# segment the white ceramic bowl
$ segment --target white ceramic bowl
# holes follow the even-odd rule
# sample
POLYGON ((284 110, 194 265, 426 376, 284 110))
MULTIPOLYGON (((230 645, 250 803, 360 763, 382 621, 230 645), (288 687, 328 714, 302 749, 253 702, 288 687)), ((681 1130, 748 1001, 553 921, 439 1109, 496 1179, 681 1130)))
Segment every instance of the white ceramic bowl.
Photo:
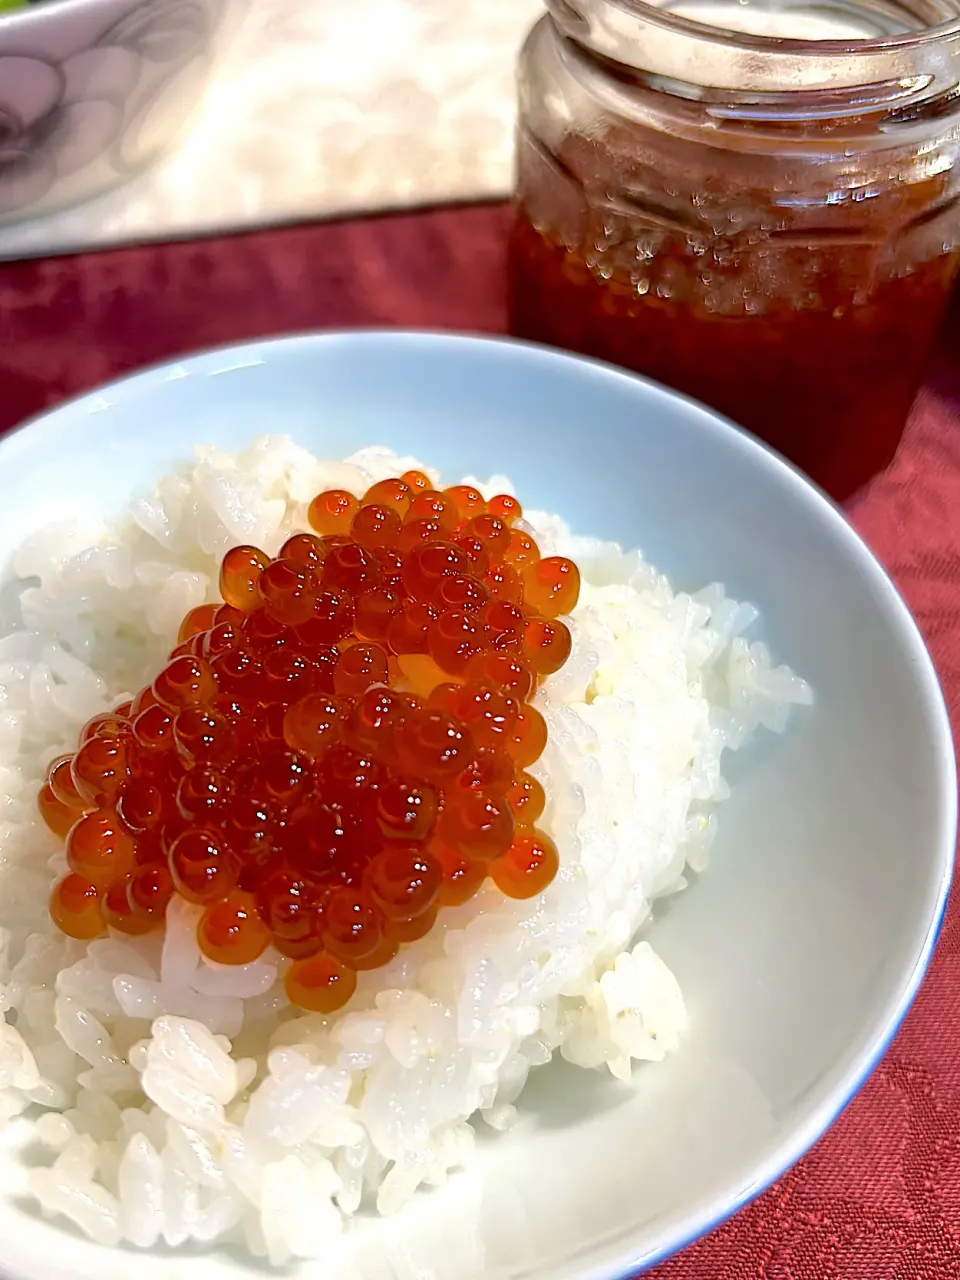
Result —
MULTIPOLYGON (((734 1212, 799 1158, 849 1100, 890 1041, 922 977, 945 905, 956 835, 955 772, 949 727, 934 672, 914 624, 884 573, 838 512, 781 461, 710 413, 666 391, 606 367, 514 343, 395 333, 299 337, 202 355, 133 377, 56 410, 0 443, 0 557, 43 521, 67 509, 112 510, 201 441, 237 448, 264 431, 286 431, 315 451, 335 457, 372 442, 421 455, 449 473, 507 471, 528 502, 564 513, 577 529, 642 547, 677 583, 694 588, 717 578, 761 607, 773 651, 813 682, 817 707, 798 715, 784 740, 767 740, 736 765, 734 798, 723 811, 712 867, 655 922, 650 934, 687 994, 692 1025, 680 1052, 662 1065, 638 1069, 630 1088, 594 1074, 551 1065, 531 1081, 519 1131, 483 1142, 475 1165, 439 1192, 422 1194, 394 1220, 358 1222, 356 1278, 610 1280, 664 1257, 734 1212)), ((78 1240, 9 1199, 0 1204, 0 1265, 10 1278, 124 1280, 134 1262, 144 1280, 216 1280, 250 1274, 249 1263, 224 1253, 133 1256, 78 1240)))
POLYGON ((52 0, 0 14, 0 225, 64 208, 109 189, 153 161, 178 138, 204 90, 223 44, 249 0, 52 0))

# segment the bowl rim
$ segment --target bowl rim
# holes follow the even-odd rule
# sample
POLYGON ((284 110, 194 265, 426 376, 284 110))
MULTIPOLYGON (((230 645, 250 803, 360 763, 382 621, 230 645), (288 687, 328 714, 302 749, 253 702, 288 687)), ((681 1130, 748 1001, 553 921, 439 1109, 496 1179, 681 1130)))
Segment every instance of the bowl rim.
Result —
POLYGON ((57 434, 86 400, 92 413, 103 411, 108 393, 148 391, 158 377, 208 376, 266 363, 271 356, 337 343, 410 348, 426 343, 440 349, 473 349, 481 358, 513 351, 520 358, 551 368, 574 365, 599 383, 641 384, 657 399, 682 403, 702 430, 717 433, 726 445, 772 471, 798 502, 806 504, 854 554, 858 568, 870 579, 884 603, 907 659, 913 665, 937 758, 937 775, 940 878, 935 902, 914 965, 891 996, 892 1006, 841 1079, 802 1123, 783 1139, 744 1189, 713 1195, 709 1207, 689 1210, 676 1227, 664 1229, 655 1245, 640 1255, 623 1243, 623 1235, 595 1244, 596 1260, 576 1269, 577 1280, 631 1280, 714 1231, 777 1182, 827 1131, 864 1085, 895 1038, 925 976, 943 924, 952 879, 958 820, 957 763, 949 715, 934 663, 914 617, 889 575, 838 505, 792 464, 748 431, 695 400, 640 375, 595 359, 502 335, 430 329, 359 326, 346 329, 308 330, 212 346, 150 363, 67 399, 22 421, 0 437, 0 466, 9 452, 18 452, 26 432, 39 429, 57 434))
MULTIPOLYGON (((115 2, 115 0, 44 0, 41 12, 46 18, 68 9, 72 11, 84 6, 89 10, 95 10, 115 2)), ((37 9, 24 0, 20 7, 0 11, 0 36, 6 34, 19 20, 32 14, 35 21, 37 17, 37 9)), ((145 1, 143 0, 132 0, 132 8, 145 1)))
MULTIPOLYGON (((11 30, 18 20, 28 15, 32 12, 36 18, 36 10, 24 0, 20 7, 0 11, 0 37, 11 30)), ((79 3, 92 9, 96 8, 104 0, 46 0, 43 11, 48 14, 52 11, 65 10, 68 6, 75 9, 79 3)))

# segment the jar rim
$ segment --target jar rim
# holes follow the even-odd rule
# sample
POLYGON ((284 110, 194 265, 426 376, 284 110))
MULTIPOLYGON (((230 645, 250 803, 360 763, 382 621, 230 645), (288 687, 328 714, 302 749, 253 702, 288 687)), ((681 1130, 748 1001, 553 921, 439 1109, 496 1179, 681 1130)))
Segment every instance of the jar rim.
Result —
POLYGON ((902 105, 955 92, 960 80, 960 0, 947 0, 939 8, 955 11, 940 24, 866 38, 816 39, 762 35, 732 30, 670 12, 646 0, 546 0, 551 19, 561 34, 583 50, 608 61, 676 82, 724 90, 780 94, 841 92, 873 85, 889 88, 902 105))
POLYGON ((872 56, 910 50, 960 35, 960 7, 956 16, 930 26, 893 34, 860 38, 826 39, 808 39, 748 33, 715 26, 661 8, 644 0, 602 0, 604 4, 668 30, 749 52, 772 53, 795 56, 838 57, 872 56))

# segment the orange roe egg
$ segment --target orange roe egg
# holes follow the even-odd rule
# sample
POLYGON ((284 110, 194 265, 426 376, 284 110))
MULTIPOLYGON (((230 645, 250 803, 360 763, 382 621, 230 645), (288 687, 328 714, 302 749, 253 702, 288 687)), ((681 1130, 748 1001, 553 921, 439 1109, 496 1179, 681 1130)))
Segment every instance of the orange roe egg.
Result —
POLYGON ((495 747, 485 747, 478 750, 473 760, 455 779, 452 797, 456 797, 461 792, 484 792, 496 796, 505 796, 515 780, 516 772, 514 765, 506 751, 495 747))
POLYGON ((514 832, 514 820, 506 800, 501 796, 478 790, 460 793, 455 801, 444 806, 439 826, 439 834, 443 841, 455 847, 465 856, 472 859, 487 861, 503 854, 511 844, 514 832))
POLYGON ((404 520, 406 524, 422 521, 434 522, 449 533, 457 530, 460 522, 455 505, 447 496, 435 490, 429 489, 415 493, 404 520))
MULTIPOLYGON (((276 729, 279 741, 282 737, 282 719, 284 708, 280 706, 263 710, 255 699, 241 691, 240 693, 224 693, 215 698, 209 706, 212 710, 226 717, 233 729, 238 759, 242 758, 254 749, 257 740, 276 729)), ((188 763, 178 753, 174 758, 182 768, 188 763)))
POLYGON ((201 656, 202 642, 202 636, 195 635, 188 640, 178 645, 169 652, 168 657, 168 662, 180 657, 201 656))
POLYGON ((350 885, 360 884, 370 856, 369 840, 375 838, 369 823, 361 813, 314 801, 297 811, 285 830, 285 845, 289 862, 310 883, 320 888, 332 888, 338 881, 350 885))
POLYGON ((320 535, 348 535, 354 517, 360 505, 357 499, 345 490, 329 490, 315 497, 308 508, 308 520, 312 528, 320 535))
MULTIPOLYGON (((427 703, 428 708, 443 711, 453 716, 457 715, 458 706, 462 683, 457 680, 441 680, 435 683, 428 696, 427 703)), ((433 667, 438 670, 435 663, 433 663, 433 667)), ((432 659, 424 659, 428 661, 432 663, 432 659)))
POLYGON ((523 572, 523 599, 528 610, 545 618, 554 618, 561 614, 570 614, 576 606, 580 590, 580 575, 575 563, 564 557, 555 556, 541 559, 527 566, 523 572))
POLYGON ((306 959, 295 960, 288 969, 284 979, 284 989, 290 1003, 303 1009, 324 1014, 335 1012, 347 1003, 356 989, 357 980, 355 971, 328 953, 322 952, 306 959))
POLYGON ((282 808, 269 800, 240 791, 234 786, 233 797, 224 815, 224 827, 231 850, 239 863, 237 882, 239 888, 252 892, 258 890, 264 879, 268 877, 277 852, 277 840, 285 827, 281 820, 282 808))
POLYGON ((490 514, 498 518, 509 526, 522 516, 522 506, 514 496, 506 494, 498 494, 487 501, 487 509, 490 514))
POLYGON ((379 947, 383 939, 383 918, 362 893, 354 888, 344 887, 334 891, 324 906, 322 944, 328 952, 350 965, 373 954, 379 947))
POLYGON ((381 835, 390 840, 401 840, 416 842, 426 839, 436 819, 438 804, 436 792, 429 784, 414 782, 403 778, 395 777, 381 784, 377 791, 375 816, 381 835))
POLYGON ((428 652, 441 669, 451 675, 464 675, 470 660, 482 649, 482 633, 473 615, 460 611, 451 610, 438 615, 428 632, 428 652))
POLYGON ((67 755, 56 758, 50 765, 47 772, 47 781, 54 796, 61 804, 79 810, 84 807, 84 802, 77 790, 72 774, 72 756, 67 755))
POLYGON ((188 829, 175 840, 170 852, 170 869, 175 890, 190 903, 205 904, 225 896, 236 882, 236 868, 222 836, 210 830, 188 829))
POLYGON ((135 911, 131 905, 128 894, 132 877, 125 877, 114 880, 103 897, 101 904, 102 917, 106 925, 129 936, 136 936, 146 934, 158 926, 159 922, 135 911))
POLYGON ((301 939, 292 939, 274 935, 271 943, 279 953, 292 960, 299 960, 317 955, 322 949, 322 938, 317 934, 311 934, 301 939))
POLYGON ((351 538, 362 547, 372 551, 382 547, 391 547, 396 544, 401 528, 401 517, 393 507, 374 502, 365 501, 354 518, 350 532, 351 538))
POLYGON ((488 646, 500 651, 520 650, 527 621, 524 613, 517 605, 506 600, 494 599, 480 611, 479 621, 484 630, 488 646))
POLYGON ((100 936, 106 929, 101 909, 100 891, 92 882, 73 872, 65 876, 54 886, 50 898, 50 914, 57 927, 66 935, 81 940, 88 940, 100 936))
POLYGON ((296 628, 297 639, 309 648, 334 645, 351 634, 354 620, 354 603, 349 593, 337 591, 322 591, 316 598, 310 619, 296 628))
POLYGON ((283 867, 273 872, 260 883, 257 893, 257 905, 264 924, 277 939, 303 942, 317 934, 319 902, 316 893, 301 876, 289 868, 283 867))
POLYGON ((189 611, 181 625, 178 635, 178 642, 181 643, 209 630, 213 627, 218 606, 213 604, 199 606, 189 611))
POLYGON ((225 817, 232 795, 232 787, 228 776, 211 767, 193 768, 182 776, 176 790, 176 806, 182 817, 192 822, 219 825, 220 820, 225 817))
POLYGON ((340 654, 334 673, 334 687, 337 694, 343 698, 359 696, 373 685, 385 684, 387 680, 387 652, 376 644, 362 642, 353 645, 340 654))
POLYGON ((405 559, 402 572, 402 580, 405 590, 416 600, 427 602, 432 600, 441 581, 446 575, 462 575, 467 566, 466 555, 455 544, 445 541, 431 541, 410 550, 405 559))
POLYGON ((81 746, 73 760, 71 768, 73 783, 83 802, 88 805, 105 805, 114 802, 129 772, 127 746, 124 738, 104 737, 90 738, 81 746))
POLYGON ((184 707, 207 702, 216 695, 218 688, 213 670, 207 662, 197 657, 185 655, 172 660, 153 682, 153 691, 158 703, 169 710, 177 711, 184 707))
POLYGON ((354 595, 377 585, 380 577, 380 566, 374 552, 352 542, 335 548, 328 553, 323 568, 323 585, 326 590, 354 595))
POLYGON ((472 486, 466 485, 456 485, 443 491, 455 506, 460 522, 464 524, 472 518, 486 513, 486 504, 480 492, 472 486))
POLYGON ((384 774, 383 766, 361 751, 342 743, 334 746, 324 756, 324 772, 332 788, 340 798, 340 802, 348 805, 368 800, 371 791, 377 788, 384 774))
POLYGON ((489 569, 491 557, 484 545, 478 538, 458 533, 453 540, 454 545, 463 553, 466 558, 467 563, 464 570, 480 577, 489 569))
POLYGON ((421 847, 400 845, 384 849, 374 860, 369 869, 369 890, 374 903, 388 920, 406 920, 422 914, 432 908, 438 896, 442 879, 439 863, 421 847))
POLYGON ((495 884, 506 896, 516 899, 527 899, 543 891, 554 879, 559 868, 559 859, 556 847, 549 837, 538 830, 520 832, 504 855, 493 862, 490 867, 490 874, 495 884))
POLYGON ((544 788, 539 781, 526 772, 520 772, 506 793, 506 798, 518 826, 531 827, 539 820, 543 813, 546 799, 544 788))
POLYGON ((350 747, 384 759, 388 755, 392 757, 394 750, 394 732, 403 723, 408 711, 408 706, 403 696, 385 687, 376 687, 368 690, 359 698, 348 717, 346 727, 346 734, 350 747))
POLYGON ((239 639, 242 633, 239 624, 229 621, 223 621, 215 624, 203 637, 200 656, 211 662, 219 655, 230 650, 239 643, 239 639))
MULTIPOLYGON (((279 619, 264 605, 251 612, 245 619, 242 627, 243 635, 242 645, 261 660, 277 649, 285 646, 291 637, 290 627, 283 621, 279 619)), ((302 572, 298 567, 296 573, 302 572)))
POLYGON ((139 692, 132 701, 131 708, 128 718, 131 722, 135 721, 142 711, 152 706, 158 705, 151 686, 149 684, 139 692))
POLYGON ((401 610, 393 617, 388 625, 386 639, 388 649, 395 654, 411 654, 426 653, 429 647, 428 636, 437 616, 436 611, 430 606, 415 600, 408 600, 401 610))
POLYGON ((132 833, 139 835, 158 826, 161 820, 163 808, 163 798, 158 787, 146 779, 132 778, 123 784, 118 800, 117 811, 124 826, 132 833))
POLYGON ((142 751, 155 754, 166 752, 174 747, 173 730, 173 718, 167 709, 155 702, 139 713, 133 725, 133 737, 142 751))
POLYGON ((325 535, 320 538, 320 552, 324 561, 331 551, 346 546, 351 545, 351 540, 348 533, 343 534, 335 534, 325 535))
POLYGON ((380 585, 385 589, 402 592, 402 579, 403 559, 395 547, 380 546, 374 549, 374 554, 380 569, 380 585))
POLYGON ((522 530, 511 529, 508 543, 503 553, 503 558, 507 564, 518 570, 524 570, 528 565, 538 562, 540 558, 540 553, 536 543, 532 536, 522 530))
POLYGON ((425 936, 430 932, 436 922, 439 908, 435 905, 417 916, 407 919, 386 919, 385 924, 385 939, 395 946, 402 943, 408 943, 416 941, 425 936))
MULTIPOLYGON (((395 511, 402 518, 406 513, 414 496, 412 486, 403 479, 386 479, 375 484, 365 493, 363 500, 364 505, 378 505, 388 507, 395 511)), ((424 476, 423 478, 429 486, 429 481, 424 476)))
POLYGON ((534 685, 533 674, 513 652, 500 650, 494 651, 486 650, 475 656, 468 665, 466 673, 469 678, 496 688, 504 689, 520 702, 526 701, 532 692, 534 685))
POLYGON ((226 715, 208 706, 189 706, 180 711, 173 722, 173 739, 178 752, 188 764, 223 764, 235 755, 235 735, 233 726, 226 715))
POLYGON ((319 582, 313 570, 293 560, 282 560, 278 559, 268 565, 259 579, 258 588, 266 612, 277 622, 290 627, 294 627, 308 621, 313 615, 316 597, 319 592, 319 582))
POLYGON ((50 782, 44 784, 38 796, 38 809, 45 824, 59 839, 64 839, 73 825, 80 816, 80 812, 76 807, 64 804, 55 794, 50 782))
POLYGON ((441 540, 448 531, 437 519, 420 519, 404 523, 397 541, 396 547, 398 552, 405 556, 410 552, 431 542, 441 540))
POLYGON ((153 862, 138 867, 126 883, 128 900, 132 911, 157 923, 162 923, 170 899, 173 893, 173 882, 168 866, 164 863, 153 862))
POLYGON ((339 659, 339 649, 335 646, 314 646, 309 651, 312 655, 313 684, 314 692, 329 694, 334 692, 334 677, 337 663, 339 659))
POLYGON ((245 545, 233 548, 227 552, 222 563, 219 578, 220 593, 225 603, 244 613, 249 612, 260 602, 257 588, 260 576, 270 562, 265 553, 252 546, 245 545))
POLYGON ((84 726, 80 734, 80 741, 81 745, 95 737, 121 737, 128 726, 124 718, 119 716, 114 712, 95 714, 84 726))
POLYGON ((290 706, 285 714, 283 724, 284 740, 291 750, 310 758, 316 758, 342 735, 347 708, 342 699, 325 695, 312 695, 290 706))
POLYGON ((398 738, 396 752, 399 765, 414 777, 421 776, 438 784, 451 780, 463 770, 474 756, 475 744, 469 732, 459 720, 441 710, 428 709, 410 716, 398 738))
POLYGON ((263 661, 263 678, 268 699, 287 705, 310 694, 320 682, 318 669, 306 653, 290 645, 284 645, 273 650, 263 661))
MULTIPOLYGON (((174 805, 171 812, 165 815, 159 831, 159 842, 162 856, 168 859, 173 846, 180 837, 192 829, 191 822, 181 814, 178 807, 174 805)), ((153 861, 152 850, 148 861, 153 861)))
MULTIPOLYGON (((389 936, 385 933, 377 949, 367 956, 353 961, 351 967, 358 971, 367 971, 382 967, 390 962, 397 954, 399 950, 399 940, 389 936)), ((422 919, 432 924, 431 914, 427 912, 422 919)), ((387 926, 385 921, 385 931, 387 926)))
POLYGON ((347 736, 350 745, 369 757, 376 757, 383 766, 394 764, 395 731, 403 724, 410 713, 419 705, 411 694, 397 692, 384 685, 370 687, 355 703, 353 710, 349 715, 347 736))
POLYGON ((237 647, 221 654, 210 664, 220 694, 228 694, 235 698, 251 697, 255 695, 262 675, 261 666, 256 656, 248 649, 237 647))
POLYGON ((506 748, 514 762, 521 769, 527 768, 539 759, 546 745, 548 733, 546 723, 541 713, 535 708, 526 703, 521 705, 518 717, 512 734, 506 748))
POLYGON ((464 686, 456 703, 458 716, 470 730, 475 743, 481 747, 493 747, 506 744, 514 732, 521 706, 510 694, 500 689, 492 688, 479 682, 469 682, 464 686))
POLYGON ((483 575, 482 581, 490 596, 496 599, 510 602, 519 606, 521 602, 526 603, 523 594, 523 586, 519 573, 504 561, 493 561, 483 575))
POLYGON ((544 676, 555 673, 565 664, 570 655, 572 647, 572 638, 569 630, 561 621, 537 618, 529 622, 523 632, 521 651, 524 661, 539 675, 544 676))
POLYGON ((316 570, 321 566, 325 555, 325 550, 320 538, 310 534, 297 534, 290 537, 283 545, 279 553, 278 559, 292 561, 311 569, 316 570))
POLYGON ((241 965, 251 963, 260 957, 270 942, 270 934, 262 922, 250 895, 236 891, 206 907, 197 927, 197 943, 205 956, 216 963, 241 965))
POLYGON ((433 485, 429 477, 424 472, 414 469, 406 472, 401 476, 401 480, 414 494, 420 492, 427 490, 432 489, 433 485))
POLYGON ((447 574, 441 578, 431 597, 431 605, 439 612, 454 610, 472 613, 480 613, 489 600, 489 594, 484 585, 471 576, 447 574))
POLYGON ((442 842, 433 841, 430 847, 431 853, 436 859, 441 869, 442 882, 438 897, 438 904, 443 907, 459 906, 473 898, 485 881, 487 873, 487 865, 483 862, 470 860, 454 848, 442 842))
POLYGON ((218 625, 222 623, 241 624, 246 616, 244 612, 231 605, 225 603, 218 607, 214 616, 214 625, 218 625))
POLYGON ((400 593, 381 586, 364 592, 357 597, 355 604, 355 618, 354 627, 356 635, 362 639, 380 642, 385 642, 392 619, 403 609, 403 598, 400 593))
POLYGON ((134 862, 134 844, 132 836, 125 829, 117 813, 108 809, 99 809, 84 815, 71 827, 66 842, 67 863, 72 871, 105 890, 114 879, 124 877, 132 871, 134 862))
POLYGON ((477 539, 491 556, 501 557, 510 542, 510 530, 504 521, 489 512, 470 518, 463 527, 464 536, 477 539))
POLYGON ((303 756, 291 751, 277 751, 260 762, 255 777, 268 804, 272 802, 288 806, 298 800, 307 798, 313 779, 311 767, 308 760, 303 756))

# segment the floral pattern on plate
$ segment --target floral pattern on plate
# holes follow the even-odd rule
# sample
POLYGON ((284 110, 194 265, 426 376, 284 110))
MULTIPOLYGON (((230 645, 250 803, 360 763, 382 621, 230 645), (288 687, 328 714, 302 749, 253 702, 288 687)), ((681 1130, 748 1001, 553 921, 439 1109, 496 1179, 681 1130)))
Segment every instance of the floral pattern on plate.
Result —
POLYGON ((102 4, 101 29, 91 42, 55 57, 43 50, 47 29, 38 25, 34 42, 38 50, 5 52, 5 32, 0 28, 0 220, 67 205, 105 188, 150 162, 175 138, 203 90, 212 61, 215 39, 227 0, 142 0, 132 3, 102 4))

